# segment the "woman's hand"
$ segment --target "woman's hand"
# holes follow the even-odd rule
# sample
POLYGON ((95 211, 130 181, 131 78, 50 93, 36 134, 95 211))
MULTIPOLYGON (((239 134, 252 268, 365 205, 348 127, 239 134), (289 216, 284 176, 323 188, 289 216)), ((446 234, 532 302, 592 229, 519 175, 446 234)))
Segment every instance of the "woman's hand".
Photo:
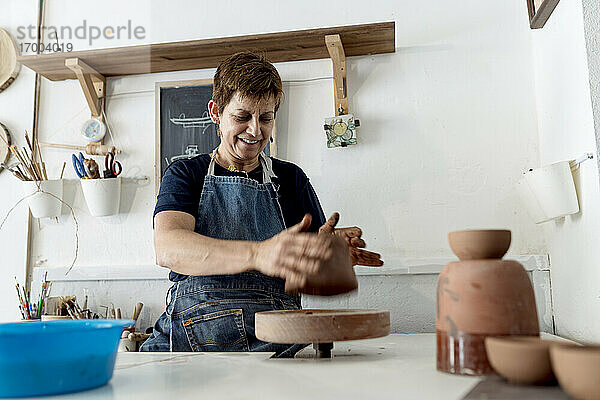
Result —
POLYGON ((335 228, 338 222, 340 217, 339 213, 334 212, 326 222, 319 229, 319 234, 326 233, 341 237, 346 243, 348 247, 353 265, 376 266, 382 266, 383 262, 380 254, 368 251, 363 249, 367 245, 362 238, 362 231, 359 227, 335 228))
POLYGON ((285 291, 325 295, 337 294, 353 290, 358 286, 348 251, 344 240, 334 235, 321 235, 304 232, 310 227, 311 217, 307 214, 299 224, 283 231, 272 238, 257 244, 254 264, 259 271, 267 275, 286 279, 285 291))
POLYGON ((283 231, 271 238, 262 242, 258 242, 254 256, 256 269, 266 275, 281 278, 294 287, 302 287, 306 281, 306 275, 317 272, 323 260, 331 256, 330 240, 324 240, 315 234, 304 233, 310 226, 312 218, 307 213, 301 222, 283 231))
POLYGON ((286 281, 285 288, 287 292, 299 292, 307 294, 325 296, 335 295, 349 292, 358 288, 358 284, 346 243, 343 239, 334 235, 330 235, 318 234, 317 236, 329 243, 329 247, 331 251, 329 257, 322 259, 318 266, 318 270, 305 276, 305 280, 302 285, 295 286, 293 282, 286 281))

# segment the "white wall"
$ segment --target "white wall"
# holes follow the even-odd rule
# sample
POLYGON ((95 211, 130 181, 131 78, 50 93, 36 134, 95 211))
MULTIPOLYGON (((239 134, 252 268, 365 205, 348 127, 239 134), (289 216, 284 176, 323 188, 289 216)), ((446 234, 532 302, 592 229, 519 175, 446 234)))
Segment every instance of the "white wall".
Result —
MULTIPOLYGON (((147 43, 396 20, 396 53, 347 59, 350 108, 360 118, 359 145, 344 149, 326 149, 322 124, 323 118, 333 114, 333 96, 331 80, 285 84, 286 98, 278 123, 281 156, 299 164, 309 174, 326 212, 341 211, 343 225, 354 224, 363 227, 369 248, 380 251, 391 268, 402 258, 450 257, 446 234, 451 230, 479 227, 512 229, 513 235, 512 255, 545 254, 546 248, 541 229, 531 223, 512 189, 522 171, 539 162, 531 43, 524 1, 479 2, 474 0, 419 2, 408 1, 357 1, 253 2, 230 1, 212 2, 183 1, 159 2, 107 2, 99 9, 94 2, 48 1, 46 25, 80 25, 83 17, 98 25, 123 24, 129 19, 147 29, 147 43)), ((154 204, 154 181, 125 180, 120 216, 97 219, 89 216, 71 167, 66 168, 66 200, 74 206, 80 227, 78 268, 101 265, 147 265, 153 263, 151 217, 154 204)), ((108 92, 117 95, 108 100, 107 113, 118 144, 126 153, 121 157, 127 178, 153 176, 154 148, 154 85, 157 81, 210 78, 215 70, 202 70, 109 79, 108 92)), ((88 117, 85 101, 77 82, 43 82, 40 141, 79 143, 79 125, 88 117)), ((38 265, 61 268, 70 263, 74 249, 74 223, 65 210, 60 222, 40 221, 40 230, 34 223, 33 258, 38 265)), ((0 118, 21 135, 28 123, 33 75, 27 68, 14 87, 0 98, 23 115, 17 118, 2 105, 0 118)), ((284 81, 331 76, 331 63, 326 60, 277 64, 284 81)), ((15 34, 16 25, 35 23, 35 1, 12 0, 7 28, 15 34), (26 15, 20 10, 32 8, 26 15)), ((25 246, 19 231, 25 210, 21 207, 19 220, 0 233, 1 240, 11 249, 25 246)), ((44 154, 51 176, 57 176, 63 161, 70 157, 69 151, 46 150, 44 154)), ((13 197, 0 200, 2 208, 8 208, 19 189, 17 182, 3 173, 1 187, 13 197)), ((107 47, 141 43, 137 40, 99 41, 93 47, 107 47)), ((77 49, 89 48, 89 44, 74 40, 77 49)), ((15 263, 24 263, 22 254, 17 254, 15 263)))
MULTIPOLYGON (((575 158, 583 153, 596 151, 594 128, 590 96, 589 78, 583 29, 582 4, 580 0, 560 2, 544 28, 533 32, 533 46, 535 57, 536 95, 539 122, 541 162, 546 163, 575 158)), ((600 341, 600 270, 597 265, 600 254, 598 242, 600 235, 600 195, 597 164, 595 160, 583 163, 574 175, 578 189, 581 213, 544 225, 551 265, 551 276, 556 328, 559 335, 582 341, 600 341)))
MULTIPOLYGON (((24 283, 27 234, 28 211, 26 207, 20 206, 11 213, 0 233, 0 322, 20 318, 16 296, 14 276, 22 283, 24 283)), ((34 74, 27 69, 23 69, 13 84, 0 94, 0 121, 9 128, 14 143, 20 146, 24 145, 24 129, 30 130, 32 118, 34 86, 34 74)), ((9 210, 22 196, 21 189, 13 176, 3 171, 0 175, 0 224, 9 210)), ((14 34, 14 28, 23 21, 35 20, 35 9, 22 7, 16 0, 3 5, 5 9, 0 15, 0 26, 14 34)))

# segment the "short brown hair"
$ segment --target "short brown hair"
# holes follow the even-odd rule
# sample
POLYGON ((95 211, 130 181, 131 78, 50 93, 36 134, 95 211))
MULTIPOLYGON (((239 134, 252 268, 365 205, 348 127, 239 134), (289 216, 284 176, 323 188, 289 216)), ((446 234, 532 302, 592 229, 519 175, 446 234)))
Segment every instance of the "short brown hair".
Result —
POLYGON ((283 93, 282 86, 282 82, 279 74, 276 69, 264 56, 248 51, 240 52, 228 57, 220 63, 214 75, 212 99, 216 104, 221 114, 228 103, 238 90, 242 98, 249 97, 257 100, 261 100, 272 96, 275 100, 275 111, 278 110, 283 93))

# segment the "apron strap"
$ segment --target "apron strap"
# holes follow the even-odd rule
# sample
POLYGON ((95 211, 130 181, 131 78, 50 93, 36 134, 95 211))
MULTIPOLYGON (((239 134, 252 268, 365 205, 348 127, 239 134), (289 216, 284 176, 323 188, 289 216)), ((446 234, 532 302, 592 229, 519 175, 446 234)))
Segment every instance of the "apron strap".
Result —
POLYGON ((218 147, 214 149, 211 154, 211 160, 209 164, 207 175, 214 175, 214 171, 215 159, 218 147))

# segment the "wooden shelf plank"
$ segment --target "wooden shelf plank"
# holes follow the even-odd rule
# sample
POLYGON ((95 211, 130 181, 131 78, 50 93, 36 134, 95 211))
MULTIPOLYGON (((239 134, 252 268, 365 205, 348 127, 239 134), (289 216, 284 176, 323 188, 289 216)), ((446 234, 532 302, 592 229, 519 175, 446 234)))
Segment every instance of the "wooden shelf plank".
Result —
POLYGON ((375 54, 390 53, 395 52, 395 22, 365 24, 252 35, 184 41, 92 50, 34 55, 19 56, 20 62, 50 80, 55 81, 70 79, 77 79, 75 73, 65 66, 65 59, 70 58, 79 58, 106 77, 174 71, 209 68, 216 67, 221 60, 234 53, 245 50, 265 51, 270 62, 280 62, 330 58, 324 40, 325 35, 340 34, 346 57, 375 54))

